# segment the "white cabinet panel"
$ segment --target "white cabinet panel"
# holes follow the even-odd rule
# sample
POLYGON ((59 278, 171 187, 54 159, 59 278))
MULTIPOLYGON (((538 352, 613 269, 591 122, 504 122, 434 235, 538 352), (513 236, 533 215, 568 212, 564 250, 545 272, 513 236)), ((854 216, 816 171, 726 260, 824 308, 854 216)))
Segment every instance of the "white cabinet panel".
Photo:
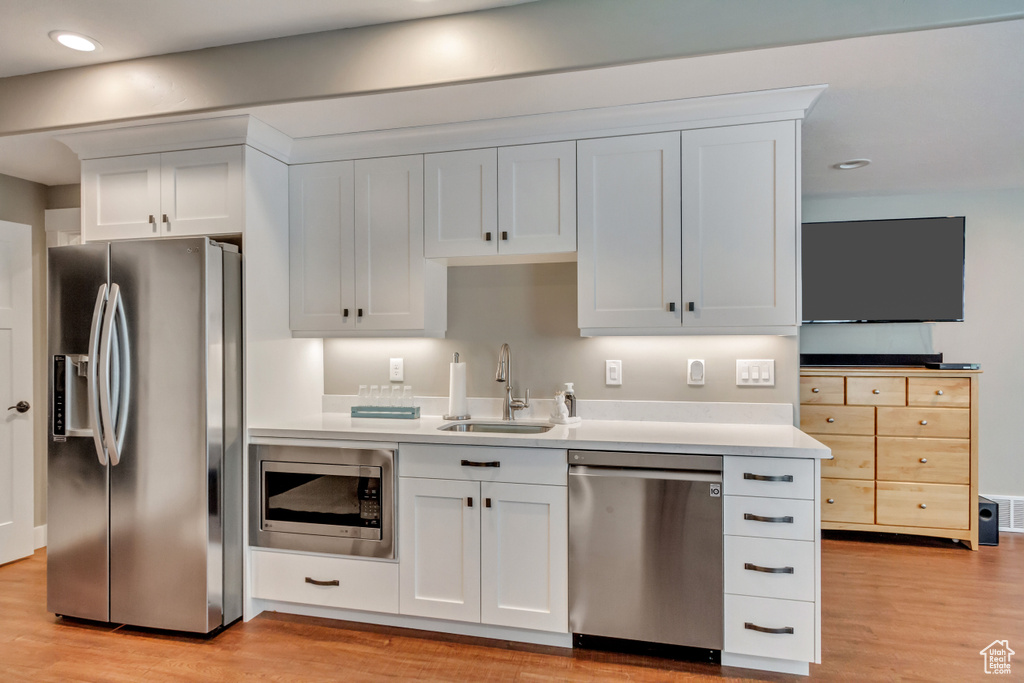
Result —
POLYGON ((681 134, 682 231, 684 326, 703 327, 728 327, 796 325, 796 237, 796 122, 779 122, 685 131, 681 134))
POLYGON ((678 327, 681 284, 680 261, 680 224, 679 133, 660 133, 580 141, 578 143, 578 319, 580 327, 678 327))
POLYGON ((400 525, 399 542, 401 587, 400 602, 402 614, 474 622, 480 621, 480 541, 479 484, 475 482, 402 478, 399 484, 400 525))
POLYGON ((159 236, 161 222, 160 207, 160 153, 134 156, 87 160, 82 161, 82 236, 84 241, 97 241, 159 236))
POLYGON ((815 504, 813 500, 796 500, 781 498, 752 497, 725 495, 723 499, 723 521, 726 534, 735 535, 798 540, 815 540, 815 504))
POLYGON ((728 495, 757 496, 783 498, 812 499, 814 495, 815 483, 814 461, 810 459, 780 458, 729 456, 724 459, 723 474, 723 492, 728 495))
POLYGON ((815 661, 815 607, 813 602, 807 602, 733 595, 725 595, 725 652, 808 662, 815 661))
POLYGON ((399 606, 399 565, 392 563, 318 555, 255 550, 252 550, 252 598, 273 600, 396 614, 399 606))
POLYGON ((399 475, 403 477, 414 477, 487 481, 527 484, 547 484, 561 486, 567 486, 567 451, 562 449, 469 446, 445 444, 425 444, 405 443, 400 446, 399 475), (491 466, 479 466, 484 463, 491 466))
POLYGON ((576 251, 576 142, 571 141, 554 143, 503 147, 498 149, 498 252, 504 254, 540 254, 576 251))
POLYGON ((813 602, 815 598, 815 543, 811 541, 802 541, 734 536, 724 536, 725 593, 808 601, 813 602))
POLYGON ((425 210, 424 253, 427 258, 488 255, 497 253, 497 149, 484 149, 428 154, 424 156, 425 180, 425 210))
POLYGON ((568 630, 567 490, 563 487, 491 483, 485 482, 480 485, 484 506, 482 510, 481 571, 481 622, 489 624, 563 632, 568 630))

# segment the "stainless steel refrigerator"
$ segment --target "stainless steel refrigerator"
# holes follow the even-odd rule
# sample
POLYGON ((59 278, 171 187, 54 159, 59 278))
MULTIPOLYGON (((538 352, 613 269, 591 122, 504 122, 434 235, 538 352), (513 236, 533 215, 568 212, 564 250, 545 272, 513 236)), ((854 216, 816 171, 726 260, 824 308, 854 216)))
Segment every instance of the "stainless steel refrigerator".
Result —
POLYGON ((236 248, 201 238, 102 243, 48 249, 49 388, 47 534, 47 609, 57 615, 176 631, 209 633, 240 618, 242 609, 241 258, 236 248))

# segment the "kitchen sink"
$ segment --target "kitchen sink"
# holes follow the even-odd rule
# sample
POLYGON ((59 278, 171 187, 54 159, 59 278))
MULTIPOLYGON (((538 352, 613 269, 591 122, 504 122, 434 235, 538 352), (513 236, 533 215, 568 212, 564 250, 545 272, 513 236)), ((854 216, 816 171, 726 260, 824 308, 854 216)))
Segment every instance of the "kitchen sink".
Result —
POLYGON ((475 422, 447 424, 437 428, 442 431, 457 432, 509 433, 518 434, 537 434, 549 431, 554 426, 549 424, 523 423, 503 422, 475 422))

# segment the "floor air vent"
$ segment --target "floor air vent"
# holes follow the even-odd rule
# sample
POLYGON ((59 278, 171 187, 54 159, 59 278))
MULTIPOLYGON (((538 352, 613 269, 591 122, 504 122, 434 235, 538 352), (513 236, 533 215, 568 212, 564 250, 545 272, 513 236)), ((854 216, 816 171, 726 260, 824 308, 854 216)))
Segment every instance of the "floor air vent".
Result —
POLYGON ((999 530, 1006 532, 1024 533, 1024 497, 1017 496, 1011 497, 1005 496, 985 495, 985 497, 998 504, 999 508, 999 530))

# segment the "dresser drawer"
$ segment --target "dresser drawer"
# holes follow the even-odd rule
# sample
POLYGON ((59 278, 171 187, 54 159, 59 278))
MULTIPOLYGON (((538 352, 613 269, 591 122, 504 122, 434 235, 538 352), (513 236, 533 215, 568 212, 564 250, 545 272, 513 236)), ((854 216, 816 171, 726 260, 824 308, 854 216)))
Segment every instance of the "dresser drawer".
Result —
POLYGON ((970 484, 970 439, 948 439, 885 437, 877 437, 877 478, 881 480, 910 482, 970 484))
POLYGON ((821 467, 821 476, 831 478, 858 479, 875 479, 875 438, 870 436, 828 435, 817 435, 816 438, 831 449, 833 460, 822 460, 821 467))
POLYGON ((252 597, 263 599, 386 613, 397 613, 399 606, 399 563, 254 550, 251 552, 252 566, 252 597))
POLYGON ((726 594, 725 599, 725 621, 724 652, 811 662, 815 657, 815 608, 813 602, 754 597, 726 594))
POLYGON ((809 459, 726 456, 723 465, 723 492, 728 495, 736 495, 811 499, 814 495, 814 461, 809 459))
POLYGON ((803 431, 814 434, 830 434, 871 435, 875 434, 875 408, 864 406, 847 406, 803 405, 801 409, 801 415, 800 424, 803 431))
POLYGON ((908 406, 920 406, 959 407, 966 408, 970 406, 970 380, 963 378, 908 378, 908 406))
POLYGON ((892 483, 878 481, 876 493, 876 517, 879 524, 919 527, 965 529, 969 528, 972 506, 975 515, 978 507, 969 505, 970 486, 965 485, 892 483))
POLYGON ((887 408, 879 407, 877 418, 877 434, 881 436, 936 437, 970 438, 970 410, 957 408, 919 408, 915 407, 899 408, 887 408))
POLYGON ((399 446, 398 465, 399 476, 457 480, 487 481, 534 484, 567 485, 567 451, 559 449, 490 447, 432 444, 403 444, 399 446))
POLYGON ((870 524, 875 523, 875 482, 849 479, 833 479, 821 478, 821 521, 830 522, 870 524))
POLYGON ((725 592, 733 594, 813 601, 815 593, 815 561, 814 542, 734 536, 724 536, 725 592))
POLYGON ((846 384, 846 404, 851 405, 892 406, 905 406, 907 402, 907 381, 905 377, 849 377, 846 384))
POLYGON ((805 404, 833 404, 842 405, 844 401, 844 377, 800 377, 800 403, 805 404))
POLYGON ((814 500, 798 500, 778 498, 765 498, 725 495, 723 505, 724 533, 729 535, 798 540, 813 540, 815 535, 814 522, 814 500))

